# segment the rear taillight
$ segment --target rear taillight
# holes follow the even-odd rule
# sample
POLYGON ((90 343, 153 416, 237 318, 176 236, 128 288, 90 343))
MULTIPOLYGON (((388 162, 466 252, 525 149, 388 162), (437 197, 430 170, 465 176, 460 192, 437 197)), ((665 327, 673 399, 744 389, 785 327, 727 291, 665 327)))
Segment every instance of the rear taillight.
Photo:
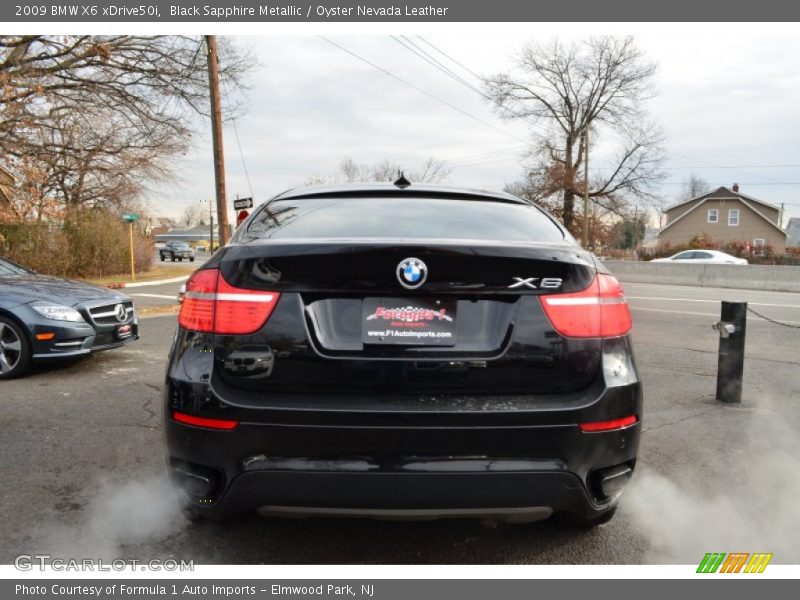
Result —
POLYGON ((185 424, 212 429, 227 430, 233 429, 238 425, 238 421, 223 419, 200 417, 176 411, 172 415, 175 421, 185 424))
POLYGON ((208 269, 195 272, 187 283, 184 299, 179 316, 180 327, 195 331, 231 335, 246 335, 258 331, 268 319, 279 299, 279 293, 235 287, 228 283, 218 269, 208 269))
POLYGON ((583 423, 579 424, 581 431, 589 433, 596 432, 610 431, 622 429, 629 427, 637 423, 638 419, 636 415, 631 415, 623 418, 605 421, 583 423))
POLYGON ((178 320, 181 327, 194 331, 209 332, 213 331, 214 313, 214 301, 217 285, 218 271, 214 269, 196 271, 187 282, 186 289, 178 320))
POLYGON ((630 331, 632 323, 628 305, 619 282, 613 276, 606 274, 598 274, 589 286, 580 292, 540 296, 540 301, 547 316, 556 331, 567 337, 612 337, 626 334, 630 331))

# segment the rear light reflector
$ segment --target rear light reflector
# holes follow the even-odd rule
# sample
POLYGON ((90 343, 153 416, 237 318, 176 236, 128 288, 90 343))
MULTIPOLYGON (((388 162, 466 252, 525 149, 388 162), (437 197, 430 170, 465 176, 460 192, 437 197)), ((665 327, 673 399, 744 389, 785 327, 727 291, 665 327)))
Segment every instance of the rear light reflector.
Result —
POLYGON ((178 422, 190 425, 212 429, 223 430, 232 430, 238 425, 238 421, 221 419, 200 417, 176 411, 173 414, 173 419, 178 422))
POLYGON ((554 329, 564 336, 584 338, 595 337, 613 337, 623 335, 630 331, 632 324, 629 308, 621 287, 616 278, 607 274, 597 274, 591 284, 581 292, 539 296, 544 310, 554 329))
POLYGON ((578 425, 583 432, 597 432, 617 430, 628 427, 638 422, 638 419, 636 415, 631 415, 623 418, 605 421, 582 423, 578 425))
POLYGON ((187 283, 186 291, 179 315, 179 323, 183 328, 195 331, 229 335, 243 335, 255 333, 264 325, 271 314, 279 298, 280 293, 240 288, 229 284, 218 269, 207 269, 195 272, 187 283))

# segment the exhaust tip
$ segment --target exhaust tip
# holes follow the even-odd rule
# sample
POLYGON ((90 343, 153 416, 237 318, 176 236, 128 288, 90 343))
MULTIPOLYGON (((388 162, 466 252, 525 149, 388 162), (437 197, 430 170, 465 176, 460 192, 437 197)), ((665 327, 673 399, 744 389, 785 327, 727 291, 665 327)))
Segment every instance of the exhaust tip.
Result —
POLYGON ((610 500, 621 494, 632 478, 633 470, 629 464, 625 463, 616 466, 600 469, 590 474, 589 479, 589 483, 593 494, 597 500, 604 501, 610 500))
POLYGON ((177 460, 172 460, 171 465, 172 480, 176 487, 193 501, 207 503, 212 502, 219 494, 222 478, 219 472, 215 469, 177 460))

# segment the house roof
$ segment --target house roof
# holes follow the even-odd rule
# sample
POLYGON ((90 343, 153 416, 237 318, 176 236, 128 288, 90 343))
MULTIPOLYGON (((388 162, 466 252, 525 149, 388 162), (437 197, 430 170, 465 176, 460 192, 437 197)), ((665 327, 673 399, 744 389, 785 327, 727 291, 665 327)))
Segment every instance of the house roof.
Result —
POLYGON ((708 200, 723 199, 738 199, 771 226, 786 236, 786 231, 758 210, 758 205, 764 206, 778 211, 778 207, 735 191, 728 189, 727 187, 721 186, 716 190, 677 204, 662 211, 667 212, 684 205, 700 200, 699 202, 687 210, 662 228, 662 232, 670 227, 698 208, 708 200))
POLYGON ((665 213, 674 209, 701 199, 727 198, 736 197, 765 206, 774 210, 779 210, 779 207, 742 193, 734 191, 724 186, 720 186, 716 190, 702 194, 688 200, 683 201, 666 208, 661 211, 665 213))

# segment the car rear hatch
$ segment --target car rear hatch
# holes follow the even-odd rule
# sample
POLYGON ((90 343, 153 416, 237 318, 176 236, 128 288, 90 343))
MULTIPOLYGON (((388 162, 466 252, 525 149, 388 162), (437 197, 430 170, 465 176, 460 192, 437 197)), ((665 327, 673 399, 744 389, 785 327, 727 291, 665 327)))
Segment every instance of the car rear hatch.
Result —
POLYGON ((240 389, 249 402, 268 402, 287 395, 328 397, 357 394, 387 397, 393 394, 462 396, 571 394, 596 382, 602 366, 602 334, 592 328, 600 307, 597 269, 591 256, 567 239, 550 217, 532 207, 493 202, 377 198, 368 200, 299 200, 286 207, 279 206, 238 234, 229 246, 190 280, 181 316, 184 328, 213 331, 214 381, 232 391, 240 389), (404 269, 409 268, 420 279, 404 282, 404 269), (399 237, 379 238, 378 231, 396 231, 399 237), (550 306, 543 299, 563 297, 562 305, 550 306))
MULTIPOLYGON (((225 334, 218 330, 213 340, 217 373, 227 384, 252 391, 329 393, 363 391, 397 392, 498 393, 560 393, 578 390, 592 384, 600 367, 600 339, 563 337, 554 330, 537 296, 573 292, 588 288, 595 276, 595 266, 571 246, 434 243, 421 244, 332 242, 310 246, 273 243, 228 248, 218 265, 220 281, 231 298, 243 290, 273 295, 275 303, 266 322, 253 332, 225 334), (397 267, 411 256, 427 267, 427 279, 421 287, 411 291, 400 284, 397 267), (366 334, 393 329, 404 335, 370 337, 366 334)), ((247 297, 232 310, 247 310, 247 297)), ((241 321, 236 311, 229 318, 241 321)))

